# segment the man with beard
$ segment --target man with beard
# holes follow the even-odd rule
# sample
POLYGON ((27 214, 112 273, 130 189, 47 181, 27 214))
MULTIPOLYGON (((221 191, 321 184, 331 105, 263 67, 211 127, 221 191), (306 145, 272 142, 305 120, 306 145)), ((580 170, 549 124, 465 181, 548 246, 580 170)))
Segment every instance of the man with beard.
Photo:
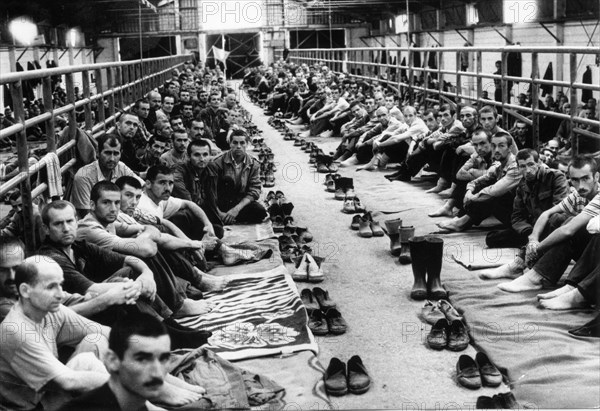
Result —
POLYGON ((185 128, 183 120, 181 116, 177 115, 178 116, 172 116, 170 120, 170 123, 173 130, 173 132, 185 132, 185 128))
POLYGON ((208 165, 210 172, 217 175, 217 198, 209 200, 216 202, 218 215, 225 224, 244 223, 261 223, 267 215, 265 208, 258 202, 261 192, 261 184, 259 176, 260 163, 246 153, 248 138, 244 130, 234 130, 231 136, 231 149, 216 158, 208 165))
POLYGON ((165 153, 161 155, 160 159, 162 164, 167 166, 173 170, 177 165, 185 163, 187 160, 187 147, 189 143, 188 133, 184 131, 174 131, 172 138, 172 149, 165 153))
POLYGON ((202 387, 189 384, 169 374, 168 367, 170 357, 171 341, 165 328, 158 320, 148 315, 141 314, 126 316, 119 318, 110 332, 105 363, 111 376, 105 384, 86 393, 60 408, 60 411, 116 411, 147 410, 146 401, 168 407, 176 407, 188 405, 201 399, 205 391, 202 387))
POLYGON ((489 216, 493 215, 503 224, 509 226, 512 212, 512 207, 516 188, 522 178, 518 170, 515 155, 511 153, 510 147, 513 143, 511 136, 504 132, 492 135, 492 151, 495 162, 484 175, 468 183, 466 192, 463 201, 466 214, 449 221, 436 224, 441 228, 450 232, 462 231, 474 225, 478 225, 489 216))
POLYGON ((150 137, 152 133, 147 129, 146 122, 149 116, 150 112, 150 103, 145 99, 138 99, 135 103, 132 109, 132 113, 138 116, 138 122, 139 126, 138 130, 136 134, 142 137, 147 141, 150 137))
POLYGON ((97 139, 99 153, 97 160, 79 169, 75 175, 73 183, 73 188, 71 196, 71 201, 76 208, 80 218, 84 217, 88 212, 90 208, 90 193, 94 185, 100 181, 108 181, 113 182, 123 175, 136 176, 134 172, 126 165, 120 161, 121 157, 122 138, 115 134, 105 134, 97 139))
POLYGON ((148 143, 144 137, 137 133, 139 129, 139 120, 137 116, 131 113, 123 113, 118 120, 115 131, 117 135, 121 137, 122 142, 121 146, 121 158, 124 163, 129 166, 132 170, 137 171, 142 170, 144 165, 140 164, 140 159, 144 154, 148 143))
POLYGON ((141 178, 144 178, 148 169, 151 167, 162 163, 161 161, 161 157, 167 149, 169 142, 167 138, 161 135, 155 135, 151 137, 149 142, 141 158, 139 158, 139 165, 140 169, 133 171, 138 171, 141 178))

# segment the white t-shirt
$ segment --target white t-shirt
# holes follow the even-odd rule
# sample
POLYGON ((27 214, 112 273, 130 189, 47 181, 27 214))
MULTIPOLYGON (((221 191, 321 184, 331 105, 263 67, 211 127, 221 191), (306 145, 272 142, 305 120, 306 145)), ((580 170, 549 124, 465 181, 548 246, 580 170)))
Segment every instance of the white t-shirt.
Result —
POLYGON ((152 200, 148 197, 146 193, 143 193, 138 204, 137 208, 145 212, 156 216, 161 219, 165 218, 169 218, 179 211, 183 205, 183 200, 170 196, 168 200, 162 200, 157 204, 152 200))

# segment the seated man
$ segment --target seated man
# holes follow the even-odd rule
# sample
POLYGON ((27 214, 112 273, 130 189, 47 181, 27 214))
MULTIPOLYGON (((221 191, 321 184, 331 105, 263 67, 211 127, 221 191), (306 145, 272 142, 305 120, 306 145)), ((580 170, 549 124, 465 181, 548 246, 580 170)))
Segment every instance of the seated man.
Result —
MULTIPOLYGON (((141 211, 155 216, 161 219, 168 219, 172 222, 189 237, 195 240, 201 240, 206 235, 212 237, 216 237, 215 229, 204 211, 194 202, 177 198, 171 196, 174 184, 174 178, 173 171, 165 166, 162 165, 150 168, 146 177, 145 189, 137 206, 141 211)), ((223 233, 219 233, 222 237, 223 233)))
POLYGON ((167 149, 169 144, 169 140, 161 135, 153 135, 150 139, 147 146, 142 155, 138 160, 138 169, 136 170, 139 174, 141 178, 145 178, 147 170, 151 167, 162 163, 161 158, 167 149))
POLYGON ((389 115, 388 110, 384 107, 380 107, 376 109, 375 114, 374 126, 361 134, 353 148, 353 153, 351 157, 341 162, 340 166, 345 167, 369 162, 373 155, 373 143, 377 137, 387 128, 389 115))
POLYGON ((572 258, 577 261, 590 240, 590 235, 586 229, 586 225, 594 217, 600 214, 600 192, 598 167, 597 162, 592 158, 578 155, 569 166, 568 174, 572 185, 571 193, 558 204, 542 213, 535 224, 527 245, 525 260, 527 266, 532 267, 523 275, 508 283, 502 283, 497 286, 501 289, 510 292, 518 292, 541 289, 544 280, 556 284, 565 271, 572 258), (569 218, 563 224, 542 240, 542 235, 553 215, 564 212, 569 218))
POLYGON ((495 163, 487 170, 486 174, 468 183, 464 199, 465 215, 446 222, 436 224, 441 228, 448 231, 462 231, 474 225, 478 225, 484 220, 492 215, 505 225, 510 226, 515 190, 521 179, 521 175, 518 170, 515 157, 510 150, 513 140, 509 134, 502 132, 492 136, 492 150, 495 163))
POLYGON ((161 163, 173 169, 178 165, 187 162, 187 147, 189 143, 189 138, 187 133, 184 129, 184 131, 174 131, 172 138, 172 149, 164 153, 160 157, 161 163))
POLYGON ((221 97, 217 94, 211 94, 209 100, 208 106, 200 112, 200 118, 203 122, 206 128, 208 128, 218 147, 223 150, 227 150, 229 147, 225 138, 230 127, 226 120, 227 114, 227 110, 221 107, 221 97))
MULTIPOLYGON (((358 100, 356 100, 350 104, 350 109, 351 113, 354 117, 348 122, 343 125, 340 130, 342 140, 333 157, 334 160, 345 161, 353 154, 353 149, 357 140, 367 129, 365 128, 371 119, 367 110, 358 100)), ((372 98, 366 100, 374 107, 374 101, 372 98)), ((371 124, 374 128, 375 123, 371 124)))
POLYGON ((442 216, 453 217, 454 215, 453 209, 458 208, 460 217, 464 215, 463 202, 468 183, 484 175, 492 164, 492 144, 491 146, 492 135, 481 127, 472 134, 471 143, 476 150, 463 165, 457 173, 455 186, 450 197, 441 208, 427 215, 431 217, 438 217, 442 216))
POLYGON ((182 199, 192 201, 202 208, 213 225, 217 234, 221 231, 223 223, 220 218, 216 202, 217 196, 217 175, 211 171, 208 165, 212 157, 211 154, 210 144, 204 140, 194 140, 187 146, 188 160, 183 164, 181 164, 174 169, 174 179, 173 196, 182 199))
POLYGON ((61 304, 64 296, 62 291, 63 273, 61 267, 49 257, 33 256, 27 259, 15 269, 15 285, 20 297, 0 326, 2 341, 0 352, 0 404, 10 410, 22 410, 47 409, 64 399, 65 394, 89 391, 103 385, 108 379, 108 374, 100 361, 107 347, 108 328, 84 318, 61 304), (70 360, 64 365, 58 358, 58 349, 66 346, 76 348, 70 360))
POLYGON ((217 198, 208 200, 216 202, 218 215, 225 224, 244 223, 261 223, 267 215, 265 208, 258 202, 261 192, 261 185, 259 175, 260 164, 247 153, 248 137, 243 130, 235 130, 231 136, 231 149, 214 159, 208 166, 208 171, 217 175, 217 198))
POLYGON ((169 407, 178 407, 200 400, 205 391, 202 387, 191 385, 167 373, 171 347, 170 339, 165 327, 152 316, 141 314, 120 317, 110 332, 105 362, 110 377, 105 384, 82 395, 60 408, 61 411, 104 410, 118 411, 147 410, 146 402, 169 407))
POLYGON ((144 166, 139 164, 139 160, 143 155, 146 149, 148 143, 144 136, 137 133, 139 129, 140 123, 139 117, 133 113, 125 112, 119 118, 115 128, 109 131, 109 134, 113 133, 117 135, 121 138, 121 144, 122 152, 121 156, 124 163, 134 171, 141 171, 144 166))
POLYGON ((428 128, 421 118, 417 117, 415 108, 411 106, 406 106, 403 111, 405 124, 408 127, 398 128, 399 132, 392 135, 388 138, 384 138, 379 141, 374 142, 373 146, 381 155, 385 163, 389 160, 400 162, 404 162, 412 144, 428 132, 428 128))
POLYGON ((134 172, 126 165, 120 161, 121 155, 122 139, 118 136, 114 134, 105 134, 97 139, 99 153, 98 160, 80 168, 75 175, 73 183, 73 188, 71 196, 71 201, 76 208, 80 218, 82 218, 89 212, 90 206, 90 193, 94 185, 100 181, 108 181, 113 182, 123 175, 136 176, 134 172))
POLYGON ((196 301, 186 297, 188 293, 197 294, 195 289, 190 287, 190 281, 194 287, 200 287, 201 279, 194 270, 188 270, 177 272, 177 278, 169 264, 159 252, 156 241, 161 233, 154 227, 138 225, 128 225, 116 221, 120 208, 121 193, 118 187, 114 183, 100 182, 93 187, 91 197, 92 207, 91 211, 84 219, 80 220, 77 229, 77 238, 112 250, 122 254, 131 255, 142 258, 153 274, 154 283, 148 283, 151 293, 159 295, 169 309, 177 315, 195 315, 202 314, 212 309, 210 304, 205 301, 196 301))

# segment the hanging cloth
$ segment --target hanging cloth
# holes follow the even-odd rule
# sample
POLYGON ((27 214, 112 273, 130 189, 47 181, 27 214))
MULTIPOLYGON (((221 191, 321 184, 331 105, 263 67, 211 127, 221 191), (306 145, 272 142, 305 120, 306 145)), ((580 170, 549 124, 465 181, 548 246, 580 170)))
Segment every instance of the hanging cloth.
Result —
MULTIPOLYGON (((547 67, 547 68, 543 77, 544 80, 553 80, 553 73, 552 62, 550 62, 547 67)), ((542 92, 542 96, 551 95, 552 95, 553 91, 553 86, 544 84, 541 86, 542 92)))

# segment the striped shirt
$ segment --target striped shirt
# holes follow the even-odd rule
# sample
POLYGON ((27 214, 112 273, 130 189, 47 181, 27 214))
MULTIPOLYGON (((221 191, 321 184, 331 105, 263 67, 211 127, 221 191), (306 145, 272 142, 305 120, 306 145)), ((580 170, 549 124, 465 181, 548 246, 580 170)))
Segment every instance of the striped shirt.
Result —
POLYGON ((597 189, 599 193, 590 202, 586 197, 581 197, 575 188, 570 187, 570 193, 559 205, 563 212, 571 216, 575 216, 583 212, 584 213, 593 217, 600 215, 600 185, 598 185, 597 189))

